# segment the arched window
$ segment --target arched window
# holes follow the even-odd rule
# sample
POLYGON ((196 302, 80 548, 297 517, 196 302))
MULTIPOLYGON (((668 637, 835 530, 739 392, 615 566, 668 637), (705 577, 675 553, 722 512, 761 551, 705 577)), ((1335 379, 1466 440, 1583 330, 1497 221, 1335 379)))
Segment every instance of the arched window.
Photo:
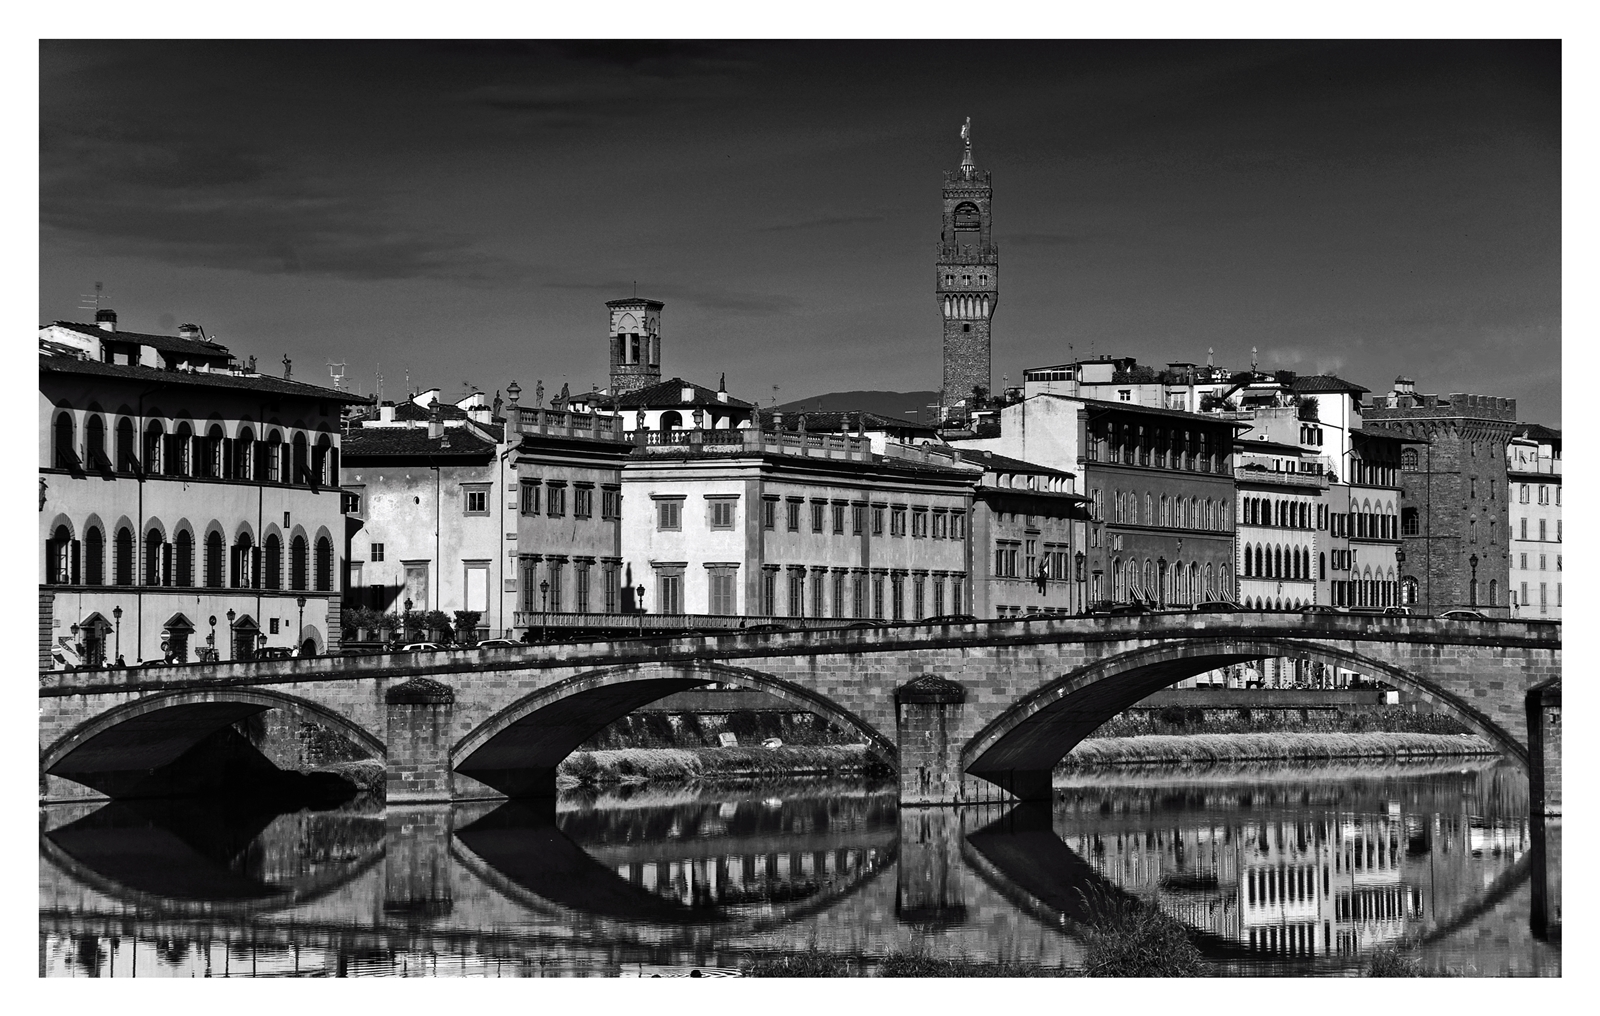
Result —
POLYGON ((87 530, 84 539, 84 578, 86 584, 98 586, 104 584, 104 538, 100 527, 91 525, 87 530))
POLYGON ((1144 517, 1144 523, 1147 525, 1155 525, 1155 516, 1154 497, 1149 493, 1145 494, 1144 517))
POLYGON ((1327 556, 1325 552, 1320 552, 1318 556, 1318 580, 1326 580, 1327 562, 1327 556))
POLYGON ((292 443, 292 466, 290 475, 287 482, 294 484, 305 484, 309 477, 307 454, 307 442, 304 433, 295 433, 292 443))
POLYGON ((254 453, 255 442, 250 428, 245 427, 240 430, 239 435, 235 440, 234 445, 232 478, 240 480, 249 480, 253 477, 254 453))
POLYGON ((659 430, 664 431, 674 430, 683 426, 683 422, 681 414, 676 411, 670 410, 662 413, 659 422, 659 430))
POLYGON ((224 430, 218 425, 214 424, 208 429, 204 449, 204 455, 206 475, 213 478, 222 478, 226 475, 224 458, 225 440, 224 430))
POLYGON ((168 457, 169 463, 168 475, 178 476, 205 475, 204 472, 194 467, 205 460, 202 454, 197 461, 193 454, 196 443, 189 422, 181 421, 177 426, 175 432, 170 441, 168 457))
POLYGON ((1488 589, 1488 606, 1498 606, 1498 597, 1499 593, 1497 580, 1490 579, 1488 589))
POLYGON ((1401 454, 1401 467, 1405 470, 1416 470, 1418 463, 1418 456, 1415 449, 1404 449, 1401 454))
POLYGON ((328 434, 324 433, 319 436, 314 451, 312 474, 315 479, 315 485, 328 487, 331 483, 329 475, 331 444, 328 434))
POLYGON ((248 532, 240 532, 231 551, 230 570, 230 585, 234 588, 252 588, 255 584, 252 572, 253 544, 248 532))
POLYGON ((182 530, 177 535, 175 542, 175 566, 174 585, 181 587, 189 587, 193 585, 193 536, 188 530, 182 530))
POLYGON ((164 432, 161 422, 154 420, 149 423, 146 431, 143 452, 143 464, 146 475, 160 475, 162 471, 162 463, 166 460, 163 454, 164 432))
POLYGON ((282 588, 281 542, 276 534, 268 534, 264 544, 264 559, 263 563, 264 579, 263 583, 265 588, 274 590, 282 588))
POLYGON ((134 538, 132 530, 125 526, 118 529, 115 538, 115 558, 114 563, 115 585, 130 586, 134 584, 134 538))
POLYGON ((296 590, 303 590, 308 589, 307 560, 307 545, 304 536, 294 536, 290 544, 290 588, 296 590))
POLYGON ((1244 548, 1243 557, 1243 571, 1245 577, 1253 577, 1254 573, 1253 566, 1252 549, 1251 545, 1246 544, 1244 548))
POLYGON ((1401 581, 1401 589, 1404 605, 1415 605, 1418 601, 1419 586, 1416 577, 1406 576, 1401 581))
POLYGON ((221 533, 214 530, 206 535, 205 555, 204 586, 210 588, 221 588, 223 584, 223 557, 224 541, 221 533))
POLYGON ((63 411, 57 415, 54 426, 54 468, 71 469, 78 467, 78 459, 74 445, 75 441, 74 425, 71 413, 63 411))
POLYGON ((161 532, 157 528, 152 528, 147 531, 145 547, 145 571, 144 584, 150 586, 158 586, 162 584, 162 575, 163 541, 161 532))
POLYGON ((70 529, 65 525, 58 525, 46 543, 46 583, 54 585, 64 585, 71 583, 71 552, 73 540, 70 529))
POLYGON ((1112 591, 1113 599, 1119 602, 1125 601, 1126 593, 1124 584, 1125 580, 1123 562, 1118 558, 1112 561, 1112 591))
POLYGON ((1157 577, 1155 573, 1155 569, 1154 562, 1147 559, 1144 563, 1143 578, 1143 590, 1146 597, 1152 596, 1157 587, 1157 577))
POLYGON ((317 591, 331 591, 333 578, 333 554, 331 541, 325 537, 319 537, 316 542, 315 572, 316 586, 317 591))
POLYGON ((86 444, 85 451, 86 465, 90 468, 102 470, 109 468, 110 464, 105 451, 105 428, 103 420, 99 415, 91 415, 86 422, 86 444))
POLYGON ((280 482, 283 450, 281 435, 276 431, 272 431, 264 445, 262 477, 267 482, 280 482))
POLYGON ((132 421, 126 417, 122 417, 118 422, 116 429, 116 472, 127 473, 134 471, 135 449, 134 427, 132 421))

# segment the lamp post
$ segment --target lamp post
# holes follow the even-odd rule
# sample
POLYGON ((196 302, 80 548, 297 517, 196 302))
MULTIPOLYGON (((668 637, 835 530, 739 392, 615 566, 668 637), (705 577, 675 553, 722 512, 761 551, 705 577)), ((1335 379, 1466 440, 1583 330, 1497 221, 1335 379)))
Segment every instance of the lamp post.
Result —
POLYGON ((541 600, 541 643, 547 639, 547 625, 548 603, 549 584, 548 580, 542 580, 540 584, 541 600))
POLYGON ((645 612, 644 605, 644 597, 646 590, 642 583, 636 587, 636 608, 638 616, 638 624, 639 630, 642 636, 643 617, 645 612))
POLYGON ((122 609, 120 605, 113 607, 113 614, 116 632, 115 639, 115 650, 116 658, 120 660, 121 656, 120 651, 120 620, 123 613, 122 609))
POLYGON ((303 632, 303 615, 306 599, 305 595, 301 595, 296 598, 298 610, 297 628, 295 635, 295 640, 296 652, 298 653, 302 644, 301 639, 301 635, 303 632))
POLYGON ((260 654, 266 647, 268 639, 266 633, 260 633, 257 637, 257 657, 259 658, 260 654))
POLYGON ((1397 548, 1395 555, 1397 570, 1400 576, 1399 581, 1399 588, 1397 592, 1397 600, 1400 605, 1409 606, 1410 602, 1406 594, 1406 587, 1404 571, 1404 566, 1406 559, 1405 551, 1401 548, 1397 548))
POLYGON ((1469 588, 1470 600, 1470 606, 1477 607, 1477 601, 1476 570, 1479 562, 1479 557, 1474 553, 1469 556, 1469 563, 1471 570, 1471 576, 1469 588))
POLYGON ((1158 584, 1157 593, 1157 609, 1165 609, 1166 603, 1166 573, 1167 563, 1164 556, 1160 556, 1157 561, 1158 571, 1157 580, 1158 584))
POLYGON ((230 660, 232 660, 236 651, 236 648, 233 643, 234 633, 234 624, 236 616, 235 610, 231 608, 226 612, 229 630, 230 652, 230 660))
POLYGON ((1086 593, 1085 554, 1081 551, 1077 551, 1074 558, 1074 579, 1079 586, 1078 613, 1084 612, 1086 608, 1086 593))
POLYGON ((215 643, 215 629, 217 622, 217 617, 211 614, 208 619, 210 628, 207 638, 207 645, 211 659, 214 662, 216 658, 215 643))
POLYGON ((411 619, 410 616, 413 606, 413 602, 409 597, 404 600, 404 613, 401 620, 402 636, 403 639, 409 639, 411 619))

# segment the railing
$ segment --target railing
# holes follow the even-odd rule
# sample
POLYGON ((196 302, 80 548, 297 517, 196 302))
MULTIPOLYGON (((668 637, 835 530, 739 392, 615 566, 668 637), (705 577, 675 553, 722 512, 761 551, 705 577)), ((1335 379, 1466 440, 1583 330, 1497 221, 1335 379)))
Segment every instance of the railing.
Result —
POLYGON ((594 413, 580 413, 539 408, 515 407, 507 416, 508 429, 513 433, 535 434, 577 437, 620 442, 626 439, 620 417, 594 413))
POLYGON ((666 430, 624 431, 623 438, 646 450, 711 450, 724 451, 735 449, 753 453, 769 453, 840 459, 865 460, 871 457, 871 443, 869 438, 838 434, 764 431, 749 428, 708 430, 686 428, 666 430))
POLYGON ((825 618, 799 618, 774 615, 751 615, 747 616, 688 614, 546 612, 534 611, 514 611, 513 619, 515 628, 580 629, 633 629, 642 630, 725 629, 736 630, 764 624, 778 624, 788 628, 834 628, 853 623, 855 619, 825 618))
POLYGON ((1249 463, 1236 468, 1234 475, 1238 483, 1247 484, 1252 481, 1264 483, 1294 485, 1322 489, 1328 484, 1325 472, 1308 473, 1275 471, 1269 468, 1251 468, 1249 463))

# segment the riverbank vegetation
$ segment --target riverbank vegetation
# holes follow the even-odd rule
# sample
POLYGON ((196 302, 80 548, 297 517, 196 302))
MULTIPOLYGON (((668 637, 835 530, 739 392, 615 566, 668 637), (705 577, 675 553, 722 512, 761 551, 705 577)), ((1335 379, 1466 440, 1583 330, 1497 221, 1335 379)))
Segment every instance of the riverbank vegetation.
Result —
POLYGON ((1131 709, 1116 716, 1090 734, 1090 738, 1113 738, 1158 735, 1277 733, 1403 733, 1452 734, 1470 733, 1469 729, 1447 714, 1414 711, 1406 707, 1386 706, 1345 712, 1331 709, 1207 710, 1195 707, 1170 706, 1159 709, 1131 709))
POLYGON ((1089 738, 1079 744, 1057 765, 1057 771, 1096 766, 1147 762, 1184 764, 1238 761, 1315 760, 1346 758, 1397 759, 1488 755, 1497 754, 1497 749, 1482 736, 1463 734, 1278 732, 1268 733, 1161 735, 1089 738))
POLYGON ((569 786, 652 781, 690 781, 702 779, 777 776, 833 775, 872 772, 882 766, 864 744, 803 746, 785 745, 775 748, 749 747, 711 748, 633 748, 574 752, 557 767, 558 783, 569 786))

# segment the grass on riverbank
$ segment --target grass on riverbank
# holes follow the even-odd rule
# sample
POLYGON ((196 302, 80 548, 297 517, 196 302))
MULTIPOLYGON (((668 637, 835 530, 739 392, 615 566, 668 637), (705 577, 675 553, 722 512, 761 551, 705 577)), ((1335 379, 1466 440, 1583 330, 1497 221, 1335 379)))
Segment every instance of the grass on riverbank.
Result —
POLYGON ((1128 737, 1159 735, 1235 734, 1284 732, 1303 733, 1412 733, 1449 735, 1469 732, 1468 728, 1446 714, 1413 711, 1406 707, 1392 706, 1346 712, 1330 710, 1308 710, 1304 719, 1293 709, 1242 710, 1249 716, 1243 718, 1236 709, 1226 718, 1205 718, 1206 709, 1172 706, 1157 710, 1133 709, 1117 715, 1090 734, 1092 738, 1128 737))
POLYGON ((1164 735, 1085 739, 1060 762, 1058 771, 1091 766, 1141 762, 1172 763, 1297 759, 1370 758, 1392 759, 1396 758, 1494 754, 1497 750, 1481 736, 1414 733, 1276 733, 1164 735))
POLYGON ((831 774, 867 771, 877 763, 865 744, 843 745, 799 746, 786 745, 775 749, 748 747, 685 749, 669 748, 648 749, 638 748, 575 752, 562 762, 556 773, 581 786, 652 780, 688 780, 732 776, 831 774))

